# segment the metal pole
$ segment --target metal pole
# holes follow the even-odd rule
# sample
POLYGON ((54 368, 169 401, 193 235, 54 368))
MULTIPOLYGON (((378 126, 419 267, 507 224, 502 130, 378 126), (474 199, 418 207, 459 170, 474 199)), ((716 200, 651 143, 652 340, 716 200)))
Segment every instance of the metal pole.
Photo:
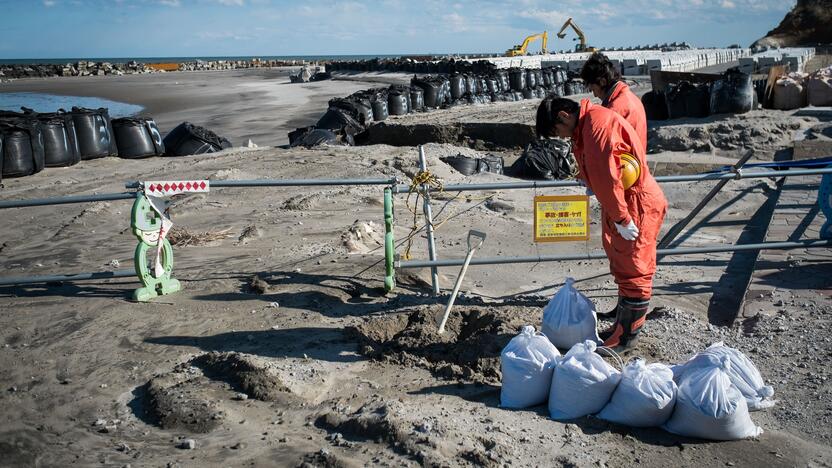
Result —
POLYGON ((95 280, 117 278, 131 277, 136 278, 136 273, 134 269, 128 270, 107 271, 99 272, 89 272, 76 274, 15 277, 0 278, 0 286, 32 284, 56 282, 69 282, 89 280, 95 280))
MULTIPOLYGON (((742 251, 765 250, 785 250, 799 248, 827 248, 832 247, 832 240, 807 240, 803 241, 781 242, 769 242, 750 244, 681 248, 656 250, 658 256, 692 255, 698 254, 742 251)), ((486 265, 520 263, 531 263, 565 261, 586 260, 607 258, 606 252, 599 251, 583 254, 513 257, 496 257, 472 259, 470 265, 486 265)), ((450 267, 463 265, 465 259, 449 259, 438 261, 396 261, 396 268, 450 267)))
MULTIPOLYGON (((657 245, 658 248, 663 248, 668 246, 678 235, 721 190, 731 179, 723 179, 718 182, 711 190, 685 218, 674 225, 665 235, 657 245)), ((736 174, 751 157, 754 154, 752 150, 748 150, 735 165, 732 166, 731 172, 736 174)))
POLYGON ((10 200, 0 201, 0 209, 39 206, 81 203, 130 199, 136 198, 136 192, 124 192, 122 193, 115 193, 92 195, 71 196, 36 199, 10 200))
MULTIPOLYGON (((832 168, 823 168, 821 169, 791 170, 785 171, 763 171, 728 173, 718 173, 655 177, 656 182, 666 183, 734 179, 775 178, 784 177, 828 174, 832 173, 832 168)), ((580 184, 574 181, 529 181, 523 182, 474 184, 461 184, 443 185, 442 191, 449 192, 512 189, 527 189, 561 187, 579 186, 580 184)), ((405 193, 409 191, 409 185, 398 185, 394 187, 394 193, 405 193)), ((438 188, 428 188, 429 191, 438 191, 438 188)))
MULTIPOLYGON (((302 186, 333 186, 356 185, 393 185, 399 182, 396 178, 382 179, 376 179, 297 179, 293 180, 289 179, 284 180, 280 179, 260 179, 238 180, 224 180, 210 181, 210 188, 235 187, 279 187, 302 186)), ((135 189, 139 187, 139 181, 132 181, 125 184, 125 187, 129 189, 135 189)))
POLYGON ((384 188, 384 216, 385 236, 384 240, 385 254, 385 272, 384 287, 386 292, 391 292, 395 287, 395 271, 394 267, 395 255, 395 247, 393 227, 394 220, 393 199, 391 188, 384 188))
MULTIPOLYGON (((427 183, 422 185, 423 195, 423 209, 426 222, 425 222, 428 245, 428 252, 430 261, 433 262, 437 260, 434 235, 434 229, 432 223, 432 212, 429 195, 430 191, 430 187, 427 183)), ((431 279, 434 297, 438 295, 440 291, 438 274, 438 270, 436 266, 431 266, 431 279)), ((419 145, 419 163, 421 172, 427 171, 426 160, 423 146, 419 145)))

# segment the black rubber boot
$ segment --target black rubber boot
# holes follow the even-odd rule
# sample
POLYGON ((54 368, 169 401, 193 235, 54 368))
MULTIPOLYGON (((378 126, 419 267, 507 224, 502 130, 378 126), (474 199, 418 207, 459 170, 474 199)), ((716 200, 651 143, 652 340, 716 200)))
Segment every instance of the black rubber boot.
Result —
MULTIPOLYGON (((607 312, 596 312, 596 316, 599 318, 609 319, 613 319, 617 317, 618 306, 617 304, 614 308, 607 312)), ((620 303, 620 299, 619 297, 619 301, 620 303)))
POLYGON ((604 346, 610 348, 617 353, 621 354, 629 352, 636 346, 640 330, 646 319, 649 303, 649 299, 635 299, 622 297, 619 301, 617 312, 616 320, 612 328, 604 332, 599 335, 604 342, 604 346))

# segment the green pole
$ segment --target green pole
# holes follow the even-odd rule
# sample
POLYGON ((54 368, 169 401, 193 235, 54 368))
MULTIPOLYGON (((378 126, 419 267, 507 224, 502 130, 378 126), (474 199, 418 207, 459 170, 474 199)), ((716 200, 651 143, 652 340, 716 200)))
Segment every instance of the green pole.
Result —
POLYGON ((394 264, 395 250, 393 226, 394 219, 392 191, 391 188, 384 188, 384 214, 385 236, 384 240, 385 252, 385 273, 384 286, 386 292, 391 292, 395 287, 395 273, 394 264))

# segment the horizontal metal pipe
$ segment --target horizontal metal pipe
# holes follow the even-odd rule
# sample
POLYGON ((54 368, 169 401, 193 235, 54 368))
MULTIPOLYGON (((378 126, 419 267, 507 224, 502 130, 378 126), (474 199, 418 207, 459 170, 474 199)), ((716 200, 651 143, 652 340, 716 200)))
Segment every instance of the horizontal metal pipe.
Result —
POLYGON ((123 192, 121 193, 115 193, 92 195, 87 195, 33 199, 11 200, 0 201, 0 209, 11 208, 54 205, 108 201, 128 199, 132 199, 136 197, 136 192, 123 192))
MULTIPOLYGON (((657 250, 657 257, 667 256, 688 255, 710 253, 758 250, 785 250, 799 248, 813 248, 832 247, 832 240, 807 240, 803 241, 783 242, 768 242, 764 243, 699 247, 664 249, 657 250)), ((585 260, 607 258, 606 253, 599 251, 584 254, 554 255, 516 257, 496 257, 472 259, 469 265, 485 265, 566 261, 585 260)), ((403 268, 445 267, 460 266, 464 263, 463 258, 432 261, 427 260, 405 261, 396 261, 396 268, 403 268)))
POLYGON ((0 286, 32 284, 55 282, 69 282, 89 280, 95 280, 130 277, 137 277, 135 270, 132 269, 128 270, 107 271, 97 272, 92 272, 64 275, 51 275, 37 276, 15 277, 0 278, 0 286))
MULTIPOLYGON (((828 174, 832 173, 832 168, 779 171, 741 171, 737 172, 700 174, 654 177, 658 183, 668 183, 698 181, 733 179, 744 179, 817 175, 828 174)), ((443 186, 442 191, 449 192, 512 189, 529 189, 558 187, 581 186, 578 182, 570 180, 561 180, 557 181, 534 181, 499 183, 471 184, 452 184, 443 186)), ((394 188, 394 193, 407 193, 410 189, 410 185, 399 185, 394 188)), ((435 187, 430 187, 431 192, 440 191, 435 187)))
MULTIPOLYGON (((394 185, 399 181, 395 178, 383 179, 377 179, 374 178, 370 179, 264 179, 234 180, 224 180, 210 181, 210 188, 235 187, 278 187, 301 186, 338 186, 361 185, 394 185)), ((139 188, 139 181, 130 181, 124 186, 129 189, 135 189, 139 188)))

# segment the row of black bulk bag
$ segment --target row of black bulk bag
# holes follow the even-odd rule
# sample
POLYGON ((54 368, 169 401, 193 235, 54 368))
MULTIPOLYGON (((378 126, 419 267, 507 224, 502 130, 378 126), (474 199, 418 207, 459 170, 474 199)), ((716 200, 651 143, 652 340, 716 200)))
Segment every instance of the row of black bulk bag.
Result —
POLYGON ((82 160, 95 159, 110 156, 119 156, 108 111, 106 108, 92 109, 73 107, 71 111, 82 160))
POLYGON ((23 177, 39 172, 45 167, 45 156, 43 144, 43 137, 39 122, 32 116, 11 112, 1 112, 0 117, 0 138, 2 142, 2 168, 0 174, 4 177, 23 177))
POLYGON ((153 118, 131 117, 114 119, 111 121, 115 138, 117 145, 119 157, 127 159, 133 159, 165 155, 165 147, 159 130, 153 118))
POLYGON ((81 154, 77 139, 77 136, 72 115, 62 110, 54 113, 36 113, 31 109, 23 108, 25 114, 39 122, 44 152, 44 167, 67 167, 77 164, 81 159, 81 154))
POLYGON ((181 156, 211 153, 217 152, 232 146, 228 140, 203 127, 192 124, 189 122, 183 122, 165 136, 162 143, 168 156, 181 156))

